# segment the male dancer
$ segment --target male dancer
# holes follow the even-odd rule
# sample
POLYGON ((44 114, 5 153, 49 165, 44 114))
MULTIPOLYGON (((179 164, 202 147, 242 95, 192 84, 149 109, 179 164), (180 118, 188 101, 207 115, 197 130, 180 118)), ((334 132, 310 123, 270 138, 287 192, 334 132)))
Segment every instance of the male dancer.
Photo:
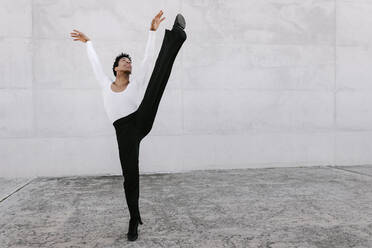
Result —
POLYGON ((151 131, 161 98, 169 78, 174 61, 182 45, 187 37, 184 30, 185 26, 185 21, 182 15, 178 14, 175 19, 174 24, 171 30, 166 29, 161 48, 145 92, 143 98, 140 89, 140 85, 146 85, 147 80, 146 76, 151 69, 151 59, 154 53, 155 39, 155 33, 160 24, 165 18, 161 10, 152 20, 145 51, 145 55, 139 68, 132 78, 130 78, 132 70, 132 58, 127 54, 121 54, 116 57, 113 67, 113 72, 116 78, 113 82, 103 71, 101 64, 90 40, 87 36, 75 29, 71 34, 75 41, 81 41, 86 43, 88 56, 92 65, 94 73, 102 88, 105 109, 109 118, 113 123, 116 133, 119 151, 119 155, 124 179, 124 187, 125 195, 130 215, 127 237, 132 242, 138 238, 138 224, 143 224, 141 218, 138 205, 139 193, 139 175, 138 160, 140 143, 143 138, 151 131))

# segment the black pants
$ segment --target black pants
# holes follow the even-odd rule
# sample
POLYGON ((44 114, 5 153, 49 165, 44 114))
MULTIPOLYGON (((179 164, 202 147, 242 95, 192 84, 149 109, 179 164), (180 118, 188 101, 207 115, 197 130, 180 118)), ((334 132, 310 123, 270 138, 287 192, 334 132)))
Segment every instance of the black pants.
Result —
POLYGON ((169 78, 174 61, 182 45, 186 39, 186 33, 181 30, 168 30, 166 29, 160 52, 156 61, 151 77, 140 105, 136 111, 126 116, 115 121, 113 124, 115 128, 119 151, 119 155, 124 179, 124 189, 126 200, 131 218, 137 218, 141 220, 138 203, 139 195, 139 168, 138 164, 140 143, 143 138, 151 131, 160 101, 169 78))

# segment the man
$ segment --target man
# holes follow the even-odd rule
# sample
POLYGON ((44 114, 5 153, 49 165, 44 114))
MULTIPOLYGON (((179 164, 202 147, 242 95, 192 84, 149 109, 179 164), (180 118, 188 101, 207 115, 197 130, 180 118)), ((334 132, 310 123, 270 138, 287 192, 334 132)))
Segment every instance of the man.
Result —
POLYGON ((116 57, 113 67, 113 72, 116 78, 113 82, 103 71, 101 64, 90 40, 87 36, 75 29, 71 34, 75 41, 81 41, 86 43, 87 51, 96 78, 100 83, 102 89, 105 108, 108 116, 113 123, 116 133, 119 151, 119 155, 124 179, 124 189, 130 216, 128 231, 127 236, 128 240, 133 241, 138 238, 138 224, 143 224, 141 218, 138 205, 139 191, 139 175, 138 160, 140 143, 143 138, 151 131, 161 98, 169 78, 174 61, 182 45, 187 37, 184 30, 185 26, 185 18, 180 14, 177 15, 171 30, 166 29, 161 48, 145 92, 141 100, 141 86, 146 86, 147 80, 147 75, 151 70, 151 58, 153 57, 156 31, 165 17, 162 18, 163 11, 160 11, 152 20, 144 57, 138 70, 131 77, 132 69, 132 58, 127 54, 123 53, 116 57))

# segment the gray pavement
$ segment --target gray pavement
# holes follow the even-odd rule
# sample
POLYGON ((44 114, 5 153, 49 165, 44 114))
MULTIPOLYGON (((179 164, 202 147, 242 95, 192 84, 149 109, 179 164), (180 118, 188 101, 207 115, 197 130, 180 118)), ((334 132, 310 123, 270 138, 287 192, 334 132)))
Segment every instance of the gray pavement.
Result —
POLYGON ((341 248, 345 247, 364 248, 372 247, 372 166, 334 167, 319 167, 274 168, 258 169, 201 171, 175 174, 140 175, 140 209, 144 224, 139 226, 139 239, 134 242, 126 241, 126 234, 129 217, 124 196, 122 176, 71 177, 49 178, 20 179, 9 180, 0 178, 1 195, 0 210, 0 247, 138 247, 241 247, 290 248, 294 247, 309 248, 341 248))

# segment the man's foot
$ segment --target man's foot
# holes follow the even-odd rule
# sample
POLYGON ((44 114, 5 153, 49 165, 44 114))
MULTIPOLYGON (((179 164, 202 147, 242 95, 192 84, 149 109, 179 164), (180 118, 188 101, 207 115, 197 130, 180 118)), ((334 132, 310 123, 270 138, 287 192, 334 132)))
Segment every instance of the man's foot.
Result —
POLYGON ((177 28, 183 30, 185 29, 186 23, 184 18, 181 14, 177 14, 176 18, 175 19, 174 26, 173 24, 173 29, 177 28))
POLYGON ((127 239, 130 241, 135 241, 138 237, 138 225, 140 221, 137 219, 130 219, 129 224, 127 236, 127 239))
POLYGON ((173 27, 171 31, 178 34, 177 36, 181 38, 184 42, 186 40, 187 36, 184 30, 186 25, 185 19, 184 18, 181 14, 177 14, 173 27))

